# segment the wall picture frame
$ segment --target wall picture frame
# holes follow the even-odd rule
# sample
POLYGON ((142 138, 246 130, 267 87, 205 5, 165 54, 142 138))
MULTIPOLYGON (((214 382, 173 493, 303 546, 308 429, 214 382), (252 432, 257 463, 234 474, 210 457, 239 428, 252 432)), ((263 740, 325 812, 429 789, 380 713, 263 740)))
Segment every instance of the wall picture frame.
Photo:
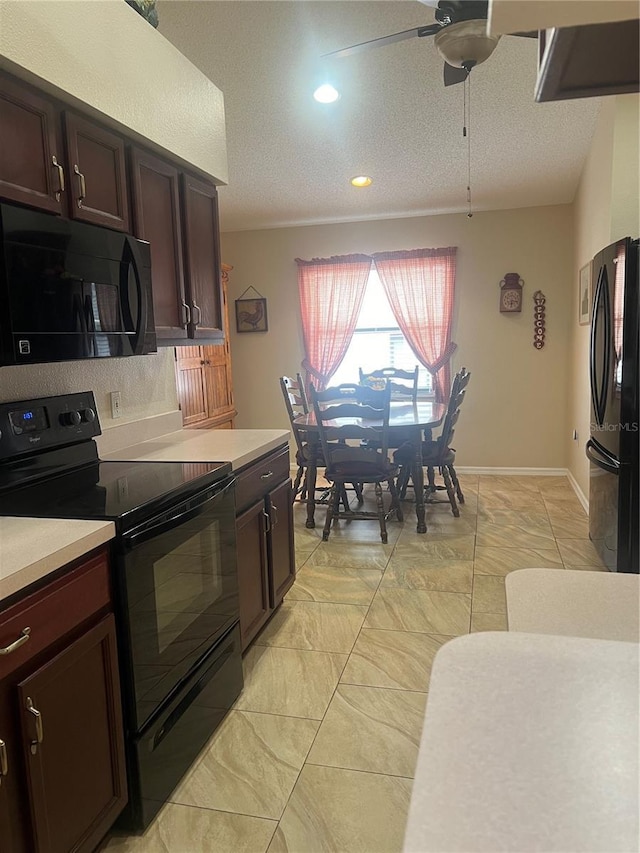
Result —
POLYGON ((267 302, 266 298, 243 299, 235 299, 236 327, 237 333, 268 332, 267 302))
POLYGON ((591 261, 580 269, 579 274, 578 318, 579 325, 588 325, 591 321, 591 261))

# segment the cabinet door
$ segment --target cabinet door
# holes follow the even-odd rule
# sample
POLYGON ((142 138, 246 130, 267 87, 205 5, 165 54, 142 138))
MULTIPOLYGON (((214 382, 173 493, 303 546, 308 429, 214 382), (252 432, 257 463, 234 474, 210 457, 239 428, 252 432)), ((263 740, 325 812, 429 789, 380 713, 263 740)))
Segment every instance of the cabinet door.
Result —
POLYGON ((218 345, 208 345, 201 348, 203 353, 206 395, 208 412, 210 417, 223 416, 232 417, 234 413, 233 402, 230 379, 230 366, 225 343, 218 345))
POLYGON ((184 426, 208 419, 204 372, 204 360, 201 346, 181 346, 175 348, 177 393, 180 404, 184 426))
POLYGON ((27 87, 8 79, 1 79, 0 87, 0 197, 51 212, 62 213, 61 198, 65 183, 62 154, 59 138, 59 116, 55 106, 43 96, 27 87))
POLYGON ((131 180, 133 207, 134 236, 150 242, 153 301, 156 332, 158 338, 187 338, 188 307, 185 302, 182 240, 180 219, 178 171, 170 164, 134 148, 131 153, 131 180))
POLYGON ((288 480, 269 492, 267 499, 267 508, 271 521, 271 528, 269 542, 270 594, 270 601, 272 608, 277 607, 295 580, 295 558, 293 536, 293 513, 291 487, 291 482, 288 480))
POLYGON ((121 231, 129 231, 129 214, 127 194, 125 147, 123 139, 72 113, 66 112, 64 118, 67 147, 68 176, 71 218, 109 227, 121 231))
POLYGON ((15 714, 14 681, 5 678, 0 684, 0 761, 0 853, 31 853, 33 846, 29 831, 30 819, 27 795, 25 789, 22 748, 22 740, 15 714))
POLYGON ((58 853, 93 851, 127 802, 122 717, 116 650, 114 618, 110 615, 18 685, 20 716, 36 850, 58 853))
POLYGON ((266 519, 263 499, 237 518, 236 522, 240 623, 243 652, 270 615, 265 527, 266 519))
POLYGON ((187 291, 191 308, 190 338, 211 340, 222 339, 224 335, 221 284, 221 267, 219 245, 219 228, 217 190, 215 186, 183 174, 183 218, 187 291))

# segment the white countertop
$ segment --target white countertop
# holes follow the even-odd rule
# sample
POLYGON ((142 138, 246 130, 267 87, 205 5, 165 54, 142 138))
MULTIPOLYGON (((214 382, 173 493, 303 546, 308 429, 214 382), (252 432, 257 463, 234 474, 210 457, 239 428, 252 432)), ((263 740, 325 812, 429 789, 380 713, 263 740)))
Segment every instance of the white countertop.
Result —
POLYGON ((506 578, 506 594, 509 631, 515 631, 633 642, 640 642, 640 575, 597 571, 533 569, 524 569, 509 573, 506 578))
POLYGON ((541 851, 545 853, 638 851, 638 820, 639 646, 633 643, 505 632, 472 634, 449 641, 437 653, 431 677, 425 722, 416 771, 404 848, 405 853, 483 853, 541 851))
POLYGON ((4 599, 113 538, 115 531, 114 523, 101 521, 0 517, 0 607, 4 599))
POLYGON ((133 445, 105 455, 104 460, 127 461, 204 462, 231 462, 233 470, 238 470, 272 450, 288 442, 290 431, 279 429, 187 430, 184 429, 133 445))

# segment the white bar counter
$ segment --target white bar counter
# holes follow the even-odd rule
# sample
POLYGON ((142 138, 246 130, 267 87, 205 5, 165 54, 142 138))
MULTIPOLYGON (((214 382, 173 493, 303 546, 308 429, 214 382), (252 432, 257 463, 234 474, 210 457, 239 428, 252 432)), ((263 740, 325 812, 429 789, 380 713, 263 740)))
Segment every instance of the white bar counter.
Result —
POLYGON ((636 574, 575 570, 524 569, 509 573, 506 578, 507 615, 509 631, 537 633, 633 642, 640 642, 640 576, 636 574))
POLYGON ((115 528, 112 522, 101 521, 0 517, 0 608, 5 599, 113 538, 115 534, 115 528))
POLYGON ((289 441, 289 430, 274 429, 191 430, 183 429, 103 455, 104 460, 146 462, 230 462, 233 470, 237 470, 289 441))
POLYGON ((524 853, 531 851, 558 853, 637 851, 639 836, 638 762, 639 704, 639 648, 638 644, 534 634, 500 632, 472 634, 449 641, 437 652, 431 678, 425 723, 416 771, 404 848, 405 853, 524 853))

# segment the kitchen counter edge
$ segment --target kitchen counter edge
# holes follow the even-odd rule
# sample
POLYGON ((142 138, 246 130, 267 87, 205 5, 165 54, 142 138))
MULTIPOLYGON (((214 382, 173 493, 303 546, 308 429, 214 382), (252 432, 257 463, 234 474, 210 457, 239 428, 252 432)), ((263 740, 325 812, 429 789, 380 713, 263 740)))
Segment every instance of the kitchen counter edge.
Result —
POLYGON ((5 516, 0 518, 0 609, 4 608, 5 600, 112 539, 116 533, 113 522, 64 519, 21 518, 5 516))

